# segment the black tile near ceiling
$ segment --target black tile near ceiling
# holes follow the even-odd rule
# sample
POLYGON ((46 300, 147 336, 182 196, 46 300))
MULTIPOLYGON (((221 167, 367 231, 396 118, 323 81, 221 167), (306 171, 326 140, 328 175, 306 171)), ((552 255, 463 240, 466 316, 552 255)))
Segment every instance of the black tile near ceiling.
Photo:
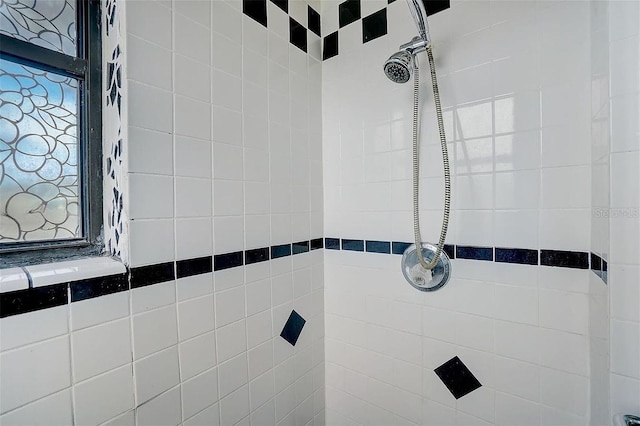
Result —
POLYGON ((305 27, 300 24, 292 18, 289 18, 290 26, 290 42, 295 46, 302 50, 302 51, 307 52, 307 31, 305 27))
POLYGON ((266 27, 267 27, 267 11, 266 0, 243 0, 243 13, 256 21, 266 27))
POLYGON ((456 356, 435 369, 434 371, 436 374, 442 381, 455 398, 458 399, 479 388, 483 385, 479 382, 476 378, 461 360, 456 356))
POLYGON ((427 16, 429 16, 436 13, 446 9, 450 7, 450 0, 422 0, 425 6, 425 9, 427 13, 427 16))
POLYGON ((347 0, 339 5, 339 29, 351 23, 356 21, 361 18, 361 5, 360 0, 347 0))
POLYGON ((390 4, 396 1, 397 0, 388 0, 388 4, 390 4))
POLYGON ((295 346, 305 324, 306 320, 299 315, 294 309, 290 315, 281 332, 280 336, 292 345, 295 346))
POLYGON ((321 35, 321 25, 320 14, 316 11, 310 6, 308 6, 308 29, 314 33, 319 36, 321 35))
POLYGON ((387 34, 387 10, 388 9, 384 8, 364 18, 362 22, 362 37, 363 43, 376 39, 387 34))
POLYGON ((323 61, 333 57, 338 55, 338 31, 330 34, 323 39, 323 61))
POLYGON ((287 13, 288 13, 288 0, 270 0, 270 1, 282 10, 287 13))

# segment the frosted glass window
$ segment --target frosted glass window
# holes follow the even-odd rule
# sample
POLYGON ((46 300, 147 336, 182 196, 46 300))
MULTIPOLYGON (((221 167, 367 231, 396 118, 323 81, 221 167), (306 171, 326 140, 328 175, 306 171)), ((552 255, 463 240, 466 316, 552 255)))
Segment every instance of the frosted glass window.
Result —
POLYGON ((77 49, 76 26, 76 5, 75 0, 0 0, 0 33, 5 35, 72 56, 76 56, 77 49))
POLYGON ((81 236, 79 212, 78 144, 78 79, 37 69, 6 60, 0 60, 0 243, 69 239, 81 236))

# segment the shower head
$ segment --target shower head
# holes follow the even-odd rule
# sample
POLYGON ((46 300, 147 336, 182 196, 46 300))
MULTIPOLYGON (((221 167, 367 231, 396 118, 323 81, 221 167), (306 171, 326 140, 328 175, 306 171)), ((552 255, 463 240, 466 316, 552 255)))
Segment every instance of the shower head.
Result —
POLYGON ((412 54, 404 50, 402 50, 393 54, 384 64, 384 71, 387 77, 392 81, 396 83, 405 83, 410 79, 414 64, 414 59, 412 54))

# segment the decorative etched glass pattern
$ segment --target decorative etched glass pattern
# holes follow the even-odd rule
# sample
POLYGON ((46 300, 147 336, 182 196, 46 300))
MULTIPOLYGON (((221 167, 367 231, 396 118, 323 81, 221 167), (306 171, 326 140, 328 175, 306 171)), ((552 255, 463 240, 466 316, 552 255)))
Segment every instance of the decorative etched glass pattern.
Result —
POLYGON ((76 23, 75 0, 0 0, 0 33, 43 47, 69 55, 76 56, 76 23))
POLYGON ((78 141, 77 137, 78 103, 78 81, 73 78, 41 70, 0 59, 0 243, 65 239, 80 237, 78 170, 78 141))

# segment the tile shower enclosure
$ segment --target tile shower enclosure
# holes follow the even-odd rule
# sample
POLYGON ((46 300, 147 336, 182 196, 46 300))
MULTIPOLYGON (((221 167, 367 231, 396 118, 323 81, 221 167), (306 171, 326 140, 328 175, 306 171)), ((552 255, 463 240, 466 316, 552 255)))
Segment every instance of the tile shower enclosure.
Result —
MULTIPOLYGON (((412 238, 410 163, 411 86, 390 83, 382 72, 383 61, 416 33, 405 0, 290 1, 110 0, 105 6, 118 31, 103 54, 121 70, 122 114, 105 118, 108 137, 124 145, 112 185, 124 196, 108 201, 108 211, 121 209, 117 243, 111 247, 129 266, 125 275, 59 285, 56 303, 45 309, 5 310, 10 295, 4 294, 0 324, 0 424, 151 425, 330 425, 609 424, 614 412, 640 412, 640 318, 635 307, 640 297, 639 78, 640 5, 636 2, 431 1, 428 7, 452 166, 453 204, 447 251, 453 259, 453 280, 439 292, 423 294, 402 279, 399 254, 412 238)), ((440 229, 443 177, 426 58, 420 57, 422 88, 421 210, 424 240, 435 240, 440 229)), ((35 289, 19 300, 39 301, 35 289)), ((114 156, 106 140, 105 156, 114 156)))

